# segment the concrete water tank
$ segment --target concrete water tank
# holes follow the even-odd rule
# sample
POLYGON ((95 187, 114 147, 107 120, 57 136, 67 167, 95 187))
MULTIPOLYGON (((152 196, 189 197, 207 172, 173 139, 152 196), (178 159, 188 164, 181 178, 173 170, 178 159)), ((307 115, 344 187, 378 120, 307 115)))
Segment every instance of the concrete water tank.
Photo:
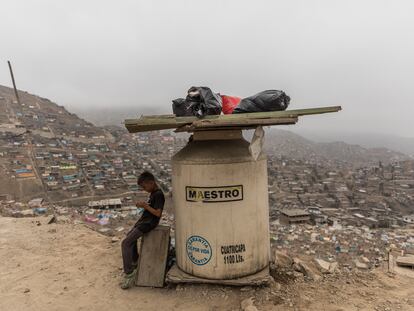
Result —
POLYGON ((249 142, 243 139, 241 130, 225 130, 223 131, 201 131, 193 133, 193 139, 172 158, 172 180, 176 227, 176 250, 177 264, 180 269, 194 276, 211 279, 230 279, 250 275, 262 270, 269 265, 269 223, 267 161, 265 154, 261 153, 255 162, 249 151, 249 142))

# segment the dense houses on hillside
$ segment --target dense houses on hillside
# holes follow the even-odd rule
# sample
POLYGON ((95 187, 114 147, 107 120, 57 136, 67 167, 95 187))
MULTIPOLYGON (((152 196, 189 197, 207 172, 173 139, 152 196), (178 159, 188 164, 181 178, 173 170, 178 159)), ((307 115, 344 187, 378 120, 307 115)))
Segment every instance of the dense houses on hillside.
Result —
MULTIPOLYGON (((276 220, 281 214, 284 222, 289 222, 286 217, 290 210, 296 211, 300 209, 305 213, 310 213, 309 223, 328 222, 340 221, 343 225, 367 226, 372 228, 377 227, 386 227, 404 225, 404 220, 403 216, 414 212, 414 161, 408 161, 393 163, 386 165, 379 163, 375 166, 355 169, 327 166, 322 163, 318 164, 311 164, 301 160, 289 159, 279 156, 277 157, 270 155, 269 168, 269 191, 272 208, 271 217, 276 220)), ((291 220, 294 223, 294 215, 291 220)))
POLYGON ((65 199, 70 193, 70 197, 76 197, 88 194, 115 193, 138 190, 137 177, 143 170, 150 170, 155 172, 163 189, 167 192, 171 190, 170 177, 171 173, 170 158, 186 141, 166 132, 159 134, 138 134, 134 135, 126 134, 119 141, 112 143, 83 143, 71 141, 67 139, 47 139, 41 136, 31 135, 28 142, 19 137, 15 140, 12 135, 1 135, 3 142, 0 155, 6 162, 10 175, 16 178, 40 178, 46 190, 52 194, 56 194, 55 199, 60 195, 65 199))

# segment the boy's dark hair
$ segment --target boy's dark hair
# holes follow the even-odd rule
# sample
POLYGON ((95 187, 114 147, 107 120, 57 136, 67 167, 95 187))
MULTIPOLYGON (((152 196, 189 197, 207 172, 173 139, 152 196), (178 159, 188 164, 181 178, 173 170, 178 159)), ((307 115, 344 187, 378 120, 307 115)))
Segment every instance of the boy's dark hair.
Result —
POLYGON ((147 171, 142 172, 138 178, 138 182, 137 180, 138 185, 142 184, 144 182, 150 181, 154 181, 155 183, 155 178, 153 174, 147 171))

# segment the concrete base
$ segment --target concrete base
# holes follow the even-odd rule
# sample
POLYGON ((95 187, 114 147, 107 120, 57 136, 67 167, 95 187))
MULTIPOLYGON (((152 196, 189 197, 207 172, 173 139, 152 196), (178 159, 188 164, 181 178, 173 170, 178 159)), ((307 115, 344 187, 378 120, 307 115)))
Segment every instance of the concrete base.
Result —
POLYGON ((269 269, 268 267, 252 275, 247 276, 235 279, 220 280, 208 279, 197 277, 189 274, 185 272, 178 268, 179 267, 175 264, 168 272, 166 276, 166 282, 174 284, 186 283, 199 284, 213 284, 235 286, 246 286, 250 285, 254 286, 265 285, 269 285, 272 280, 272 278, 269 273, 269 269))

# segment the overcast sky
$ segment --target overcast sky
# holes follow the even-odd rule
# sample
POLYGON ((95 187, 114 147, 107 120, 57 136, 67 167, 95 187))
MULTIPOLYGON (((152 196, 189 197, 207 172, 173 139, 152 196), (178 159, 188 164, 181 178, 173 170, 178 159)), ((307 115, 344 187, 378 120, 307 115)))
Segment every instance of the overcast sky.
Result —
POLYGON ((347 0, 225 1, 179 1, 79 1, 43 1, 1 0, 0 34, 0 84, 11 86, 6 60, 11 60, 14 67, 18 88, 49 98, 71 110, 90 108, 121 107, 154 107, 165 113, 171 113, 171 99, 183 96, 191 85, 205 85, 222 94, 248 96, 265 89, 281 89, 291 96, 291 109, 316 106, 343 105, 343 112, 333 115, 307 117, 298 128, 332 131, 356 131, 387 133, 414 137, 414 32, 414 1, 347 0))

